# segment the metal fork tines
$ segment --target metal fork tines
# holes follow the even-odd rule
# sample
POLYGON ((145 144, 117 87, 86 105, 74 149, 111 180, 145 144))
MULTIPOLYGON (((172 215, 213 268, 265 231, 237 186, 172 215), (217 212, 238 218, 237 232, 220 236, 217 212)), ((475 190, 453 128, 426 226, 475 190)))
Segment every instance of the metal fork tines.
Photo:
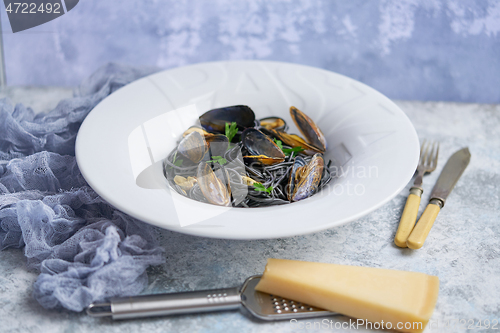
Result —
POLYGON ((424 175, 435 170, 437 165, 439 150, 439 142, 428 142, 424 140, 421 146, 419 163, 417 167, 417 176, 414 182, 414 186, 410 188, 410 194, 407 199, 396 235, 394 241, 396 245, 403 248, 407 247, 406 241, 416 223, 417 216, 420 202, 423 191, 422 184, 424 175))
POLYGON ((417 176, 414 182, 414 187, 420 188, 420 190, 424 191, 421 187, 423 179, 424 173, 429 173, 435 170, 437 163, 439 151, 439 143, 435 142, 427 144, 426 140, 424 140, 421 146, 420 157, 419 163, 417 167, 417 176))

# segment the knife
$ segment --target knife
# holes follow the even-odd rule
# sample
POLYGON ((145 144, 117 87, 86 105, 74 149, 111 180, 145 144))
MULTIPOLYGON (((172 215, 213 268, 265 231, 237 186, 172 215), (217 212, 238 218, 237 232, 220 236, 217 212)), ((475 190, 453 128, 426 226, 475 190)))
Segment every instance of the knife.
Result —
POLYGON ((450 158, 449 158, 440 175, 432 191, 429 203, 425 210, 406 241, 408 248, 414 249, 418 249, 422 247, 426 238, 429 233, 438 214, 443 207, 447 198, 469 163, 471 155, 467 147, 455 152, 450 158))

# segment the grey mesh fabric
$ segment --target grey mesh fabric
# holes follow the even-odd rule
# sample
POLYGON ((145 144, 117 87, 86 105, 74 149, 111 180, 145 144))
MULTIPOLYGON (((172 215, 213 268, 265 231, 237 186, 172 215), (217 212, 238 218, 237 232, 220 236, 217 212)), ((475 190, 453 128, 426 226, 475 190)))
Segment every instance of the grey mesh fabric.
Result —
POLYGON ((34 297, 45 308, 64 308, 74 311, 81 311, 91 303, 115 296, 127 296, 139 293, 147 284, 146 268, 150 265, 158 265, 164 261, 163 251, 157 244, 155 237, 155 228, 132 218, 115 209, 98 196, 86 183, 79 170, 74 156, 75 138, 81 123, 94 106, 107 96, 128 83, 155 71, 154 69, 137 69, 114 64, 110 64, 98 70, 83 83, 73 98, 61 101, 55 109, 45 114, 35 114, 32 110, 20 104, 13 106, 6 98, 0 101, 0 249, 24 248, 28 268, 40 272, 34 287, 34 297))

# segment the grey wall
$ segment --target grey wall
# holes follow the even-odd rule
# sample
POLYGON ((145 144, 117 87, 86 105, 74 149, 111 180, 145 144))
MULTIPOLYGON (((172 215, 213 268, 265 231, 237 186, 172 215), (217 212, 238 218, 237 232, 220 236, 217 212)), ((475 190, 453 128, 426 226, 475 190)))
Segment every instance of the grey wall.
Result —
POLYGON ((135 65, 150 65, 168 68, 206 61, 238 59, 261 59, 293 62, 315 66, 341 73, 361 81, 396 99, 437 100, 494 103, 500 103, 500 0, 295 0, 185 0, 120 0, 81 0, 75 8, 61 17, 36 28, 13 34, 8 23, 4 5, 2 7, 2 25, 5 49, 7 80, 9 85, 75 85, 97 68, 110 60, 135 65))

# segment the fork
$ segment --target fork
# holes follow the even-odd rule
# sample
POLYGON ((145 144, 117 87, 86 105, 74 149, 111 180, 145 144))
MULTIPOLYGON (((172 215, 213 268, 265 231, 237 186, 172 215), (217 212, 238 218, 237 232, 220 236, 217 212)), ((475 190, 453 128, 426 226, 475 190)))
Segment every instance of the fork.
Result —
POLYGON ((428 143, 424 140, 421 146, 419 163, 417 167, 417 176, 414 182, 414 186, 410 188, 410 193, 407 199, 397 231, 394 240, 395 244, 399 247, 406 248, 407 246, 406 241, 415 225, 422 194, 423 192, 422 183, 424 175, 435 170, 437 163, 439 151, 439 142, 428 143))

